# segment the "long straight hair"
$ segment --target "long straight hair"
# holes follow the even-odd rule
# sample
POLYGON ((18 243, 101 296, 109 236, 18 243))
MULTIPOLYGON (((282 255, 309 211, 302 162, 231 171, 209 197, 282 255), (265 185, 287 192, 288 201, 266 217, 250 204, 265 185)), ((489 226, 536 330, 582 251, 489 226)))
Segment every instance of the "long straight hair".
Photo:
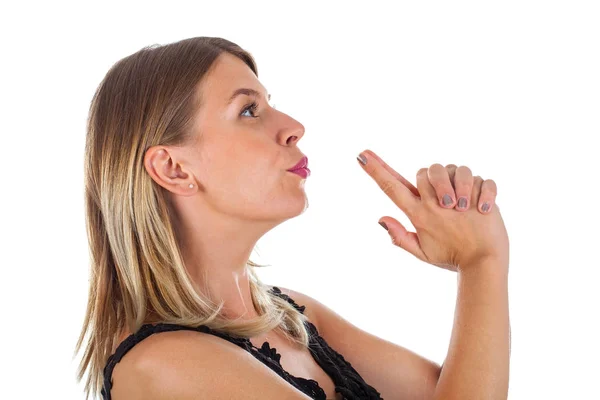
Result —
POLYGON ((75 348, 75 357, 80 350, 85 337, 89 334, 87 345, 77 372, 78 383, 88 371, 85 389, 86 397, 98 395, 102 387, 104 367, 123 330, 137 332, 143 324, 162 322, 194 327, 205 325, 217 331, 248 338, 262 334, 277 328, 292 341, 307 347, 310 337, 305 325, 306 316, 285 300, 269 292, 256 274, 255 267, 265 267, 248 260, 247 264, 252 300, 259 316, 251 321, 228 320, 220 313, 224 302, 215 305, 206 295, 206 281, 202 290, 196 290, 183 260, 174 223, 174 210, 165 189, 155 183, 142 165, 147 148, 158 145, 172 146, 185 144, 194 139, 191 131, 192 119, 201 105, 200 84, 221 53, 226 52, 243 60, 258 77, 256 64, 251 54, 230 41, 216 37, 195 37, 168 44, 148 46, 116 62, 109 70, 99 85, 92 99, 88 116, 84 159, 85 213, 91 265, 88 303, 82 330, 75 348))

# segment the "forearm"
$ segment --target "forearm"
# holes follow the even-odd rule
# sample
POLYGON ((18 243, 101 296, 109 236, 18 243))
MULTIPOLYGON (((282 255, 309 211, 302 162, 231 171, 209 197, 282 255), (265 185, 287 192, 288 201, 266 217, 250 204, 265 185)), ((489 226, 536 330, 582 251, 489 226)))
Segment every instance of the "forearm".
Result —
POLYGON ((437 400, 461 399, 494 400, 507 399, 508 393, 510 342, 510 327, 508 305, 508 266, 506 262, 492 261, 491 260, 458 273, 458 288, 454 324, 448 353, 443 365, 433 398, 437 400))

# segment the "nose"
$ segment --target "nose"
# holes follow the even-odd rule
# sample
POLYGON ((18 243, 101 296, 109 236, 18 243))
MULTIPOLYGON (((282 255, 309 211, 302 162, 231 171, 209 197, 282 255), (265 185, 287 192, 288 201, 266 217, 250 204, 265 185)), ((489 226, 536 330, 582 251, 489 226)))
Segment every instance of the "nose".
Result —
POLYGON ((289 126, 281 130, 279 136, 278 140, 282 146, 283 145, 291 146, 295 144, 304 136, 305 130, 304 126, 299 122, 292 119, 293 123, 289 126))
POLYGON ((297 142, 299 139, 299 137, 295 135, 291 135, 293 136, 289 136, 287 140, 286 139, 286 144, 291 145, 293 143, 297 142))

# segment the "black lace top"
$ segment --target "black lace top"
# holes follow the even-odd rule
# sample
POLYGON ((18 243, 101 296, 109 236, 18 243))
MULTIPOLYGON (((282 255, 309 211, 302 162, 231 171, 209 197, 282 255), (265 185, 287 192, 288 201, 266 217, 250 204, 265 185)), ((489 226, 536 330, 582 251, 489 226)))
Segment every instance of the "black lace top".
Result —
MULTIPOLYGON (((195 328, 172 324, 159 323, 155 325, 149 324, 143 325, 138 331, 125 339, 108 359, 104 371, 104 383, 101 393, 104 400, 111 400, 110 392, 112 385, 112 372, 115 366, 134 345, 152 334, 166 331, 187 330, 194 330, 215 335, 235 344, 249 352, 296 388, 315 400, 326 400, 326 394, 317 381, 294 376, 285 371, 280 363, 281 355, 277 353, 276 348, 271 348, 268 342, 264 342, 261 348, 254 346, 249 339, 232 336, 214 330, 205 326, 200 326, 195 328)), ((335 393, 341 393, 343 400, 382 400, 380 393, 365 382, 359 374, 343 356, 330 347, 327 343, 319 334, 315 326, 307 320, 306 324, 310 335, 309 347, 310 353, 318 364, 331 378, 335 386, 335 393)), ((271 292, 286 300, 303 314, 306 306, 299 306, 287 295, 282 293, 278 287, 272 287, 271 292)))

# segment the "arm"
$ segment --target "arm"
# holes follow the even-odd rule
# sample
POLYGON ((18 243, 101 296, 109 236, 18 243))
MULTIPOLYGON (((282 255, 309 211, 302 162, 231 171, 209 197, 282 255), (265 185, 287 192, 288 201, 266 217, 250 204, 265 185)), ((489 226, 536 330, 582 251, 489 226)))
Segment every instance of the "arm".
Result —
POLYGON ((316 327, 320 335, 332 348, 343 356, 361 376, 366 382, 381 393, 381 397, 387 400, 402 399, 432 399, 433 395, 440 372, 440 365, 402 346, 374 335, 352 324, 330 308, 308 295, 277 285, 280 289, 306 308, 305 313, 316 327))
POLYGON ((494 400, 507 399, 508 393, 510 344, 510 328, 508 304, 508 262, 489 260, 478 265, 458 271, 458 290, 454 324, 448 354, 445 360, 434 394, 434 399, 452 400, 487 399, 494 400))

